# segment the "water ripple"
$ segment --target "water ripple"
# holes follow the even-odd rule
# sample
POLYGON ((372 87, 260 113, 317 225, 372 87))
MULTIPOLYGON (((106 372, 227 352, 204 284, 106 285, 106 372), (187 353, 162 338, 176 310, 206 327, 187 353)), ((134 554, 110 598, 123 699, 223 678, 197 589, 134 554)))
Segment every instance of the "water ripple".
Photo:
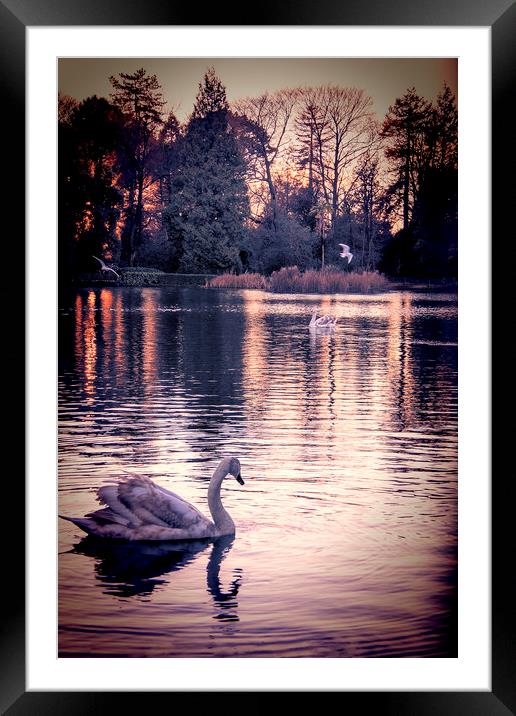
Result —
POLYGON ((69 523, 60 524, 59 647, 62 656, 328 656, 348 657, 453 656, 455 651, 457 475, 457 296, 401 292, 370 296, 284 296, 255 291, 149 288, 106 288, 75 291, 60 310, 59 384, 59 512, 81 515, 94 508, 96 487, 126 472, 145 474, 206 510, 208 480, 220 457, 231 452, 241 458, 245 488, 227 480, 223 490, 224 503, 238 524, 235 541, 207 544, 116 546, 94 544, 69 523), (339 316, 339 330, 332 336, 311 336, 306 326, 313 306, 339 316))

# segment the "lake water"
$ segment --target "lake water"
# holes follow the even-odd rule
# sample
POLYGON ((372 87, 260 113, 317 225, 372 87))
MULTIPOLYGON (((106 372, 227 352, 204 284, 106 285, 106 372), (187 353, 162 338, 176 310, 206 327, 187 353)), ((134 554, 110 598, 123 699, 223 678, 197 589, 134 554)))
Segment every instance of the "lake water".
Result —
POLYGON ((216 542, 127 544, 94 540, 69 523, 59 520, 59 652, 60 656, 163 657, 456 657, 457 489, 457 302, 455 294, 394 292, 377 295, 308 296, 203 289, 137 288, 80 289, 66 297, 59 312, 59 513, 80 516, 97 507, 95 488, 125 472, 145 474, 197 505, 206 515, 208 481, 220 458, 230 453, 240 458, 245 487, 230 478, 223 483, 222 500, 237 526, 236 536, 216 542), (311 336, 307 327, 314 306, 340 317, 336 334, 311 336))

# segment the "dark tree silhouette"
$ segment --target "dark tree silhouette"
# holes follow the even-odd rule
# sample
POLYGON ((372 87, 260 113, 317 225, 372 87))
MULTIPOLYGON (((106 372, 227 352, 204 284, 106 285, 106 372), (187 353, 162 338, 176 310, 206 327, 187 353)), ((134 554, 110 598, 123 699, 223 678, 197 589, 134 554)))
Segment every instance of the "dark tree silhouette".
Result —
POLYGON ((457 159, 458 151, 457 133, 458 121, 455 99, 449 87, 446 84, 438 96, 427 131, 428 156, 420 169, 418 197, 414 206, 414 235, 419 266, 418 275, 424 275, 436 278, 442 276, 457 276, 458 183, 457 159))
POLYGON ((269 271, 295 264, 303 268, 331 263, 351 271, 380 269, 394 276, 454 277, 457 271, 457 111, 454 93, 445 84, 433 104, 409 89, 391 105, 381 127, 372 114, 371 99, 361 89, 335 86, 288 88, 237 101, 230 111, 224 85, 211 66, 203 76, 189 121, 182 126, 173 112, 163 119, 164 102, 158 78, 141 68, 134 73, 112 76, 112 101, 92 96, 80 103, 65 95, 59 95, 59 237, 61 272, 71 278, 79 272, 96 269, 92 254, 125 265, 153 266, 173 271, 218 273, 245 270, 269 271), (354 259, 350 266, 341 260, 339 243, 350 244, 354 259))
POLYGON ((192 119, 201 119, 206 117, 212 113, 227 112, 229 107, 226 95, 226 89, 222 84, 213 67, 210 67, 206 72, 201 83, 199 83, 199 89, 192 115, 192 119))
POLYGON ((387 188, 386 196, 392 200, 399 188, 398 199, 403 204, 403 227, 386 248, 381 268, 392 274, 434 278, 457 277, 457 113, 455 99, 449 87, 445 85, 438 96, 434 106, 417 96, 414 89, 410 90, 390 108, 383 127, 383 133, 390 141, 386 153, 394 166, 393 172, 398 179, 387 188))
POLYGON ((161 150, 160 163, 158 169, 160 185, 160 196, 162 205, 165 206, 171 201, 171 178, 177 164, 178 147, 181 134, 181 127, 174 112, 170 112, 160 131, 159 138, 159 145, 161 150))
POLYGON ((396 99, 394 105, 390 106, 382 127, 381 134, 387 140, 386 157, 391 160, 392 168, 391 172, 393 179, 387 191, 394 208, 402 207, 403 229, 407 230, 411 216, 412 208, 417 197, 418 185, 418 174, 424 152, 427 126, 431 116, 431 106, 429 102, 417 95, 415 88, 409 88, 403 97, 396 99))
POLYGON ((62 115, 63 120, 59 122, 59 156, 58 167, 59 219, 58 223, 61 270, 69 276, 79 269, 95 269, 97 265, 91 255, 103 256, 112 252, 116 244, 116 231, 122 199, 121 193, 116 186, 116 180, 122 121, 121 113, 105 99, 92 96, 62 115))
POLYGON ((148 75, 145 69, 141 68, 132 74, 120 73, 118 77, 111 76, 110 81, 115 91, 111 95, 113 103, 120 109, 126 119, 124 136, 123 169, 123 184, 126 196, 124 212, 125 218, 122 236, 121 257, 122 263, 133 265, 138 250, 143 240, 144 190, 157 179, 151 170, 151 166, 155 160, 153 156, 158 150, 156 136, 162 124, 162 111, 164 104, 161 88, 156 75, 148 75))

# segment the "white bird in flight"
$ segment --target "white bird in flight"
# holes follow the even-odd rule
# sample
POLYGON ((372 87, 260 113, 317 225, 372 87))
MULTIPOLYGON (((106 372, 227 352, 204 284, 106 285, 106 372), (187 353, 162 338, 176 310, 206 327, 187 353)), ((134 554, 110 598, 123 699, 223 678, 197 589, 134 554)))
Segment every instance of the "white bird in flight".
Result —
POLYGON ((104 261, 93 255, 93 259, 94 258, 100 263, 102 272, 110 271, 115 274, 115 275, 119 280, 120 278, 119 274, 115 271, 115 270, 110 267, 106 265, 104 261))
POLYGON ((350 251, 350 247, 347 245, 342 243, 338 245, 342 248, 342 253, 340 253, 340 257, 349 259, 348 260, 348 264, 350 263, 353 256, 353 255, 350 251))

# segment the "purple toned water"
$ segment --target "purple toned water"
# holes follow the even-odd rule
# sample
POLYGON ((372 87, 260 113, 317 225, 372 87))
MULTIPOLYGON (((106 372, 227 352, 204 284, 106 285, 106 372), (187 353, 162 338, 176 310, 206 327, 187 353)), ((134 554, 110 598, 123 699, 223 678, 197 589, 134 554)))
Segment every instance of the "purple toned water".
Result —
POLYGON ((235 538, 216 543, 126 545, 94 542, 71 524, 59 521, 59 652, 61 656, 196 657, 355 657, 452 656, 456 655, 457 405, 457 304, 455 294, 395 292, 378 295, 315 296, 275 295, 263 292, 156 288, 80 289, 64 299, 59 319, 59 512, 81 516, 95 507, 95 488, 125 471, 145 474, 207 511, 207 489, 210 476, 222 455, 233 454, 240 458, 245 486, 226 480, 222 500, 238 526, 235 538), (340 318, 335 335, 312 336, 307 328, 314 305, 340 318))

